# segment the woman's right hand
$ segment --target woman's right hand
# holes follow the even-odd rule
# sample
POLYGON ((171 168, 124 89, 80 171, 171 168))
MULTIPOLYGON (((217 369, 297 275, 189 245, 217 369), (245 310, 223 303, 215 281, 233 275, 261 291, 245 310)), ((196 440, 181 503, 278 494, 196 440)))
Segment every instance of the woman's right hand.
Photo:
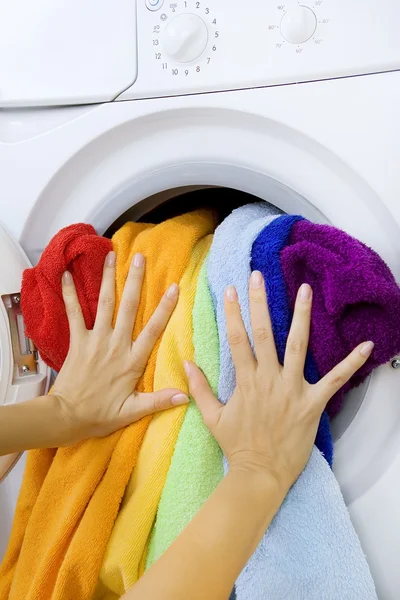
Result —
POLYGON ((204 375, 193 363, 185 363, 190 391, 202 414, 204 421, 221 447, 232 468, 266 471, 272 475, 284 491, 288 491, 304 468, 310 456, 315 439, 321 415, 328 401, 354 374, 368 359, 373 349, 373 342, 364 342, 314 386, 304 380, 304 368, 309 338, 312 298, 312 291, 309 285, 303 284, 299 291, 287 344, 283 367, 279 364, 274 341, 263 279, 261 273, 257 271, 251 275, 249 295, 255 356, 252 351, 242 319, 236 291, 234 287, 226 289, 225 300, 226 325, 231 352, 236 371, 236 388, 232 397, 226 406, 221 405, 212 392, 204 375))

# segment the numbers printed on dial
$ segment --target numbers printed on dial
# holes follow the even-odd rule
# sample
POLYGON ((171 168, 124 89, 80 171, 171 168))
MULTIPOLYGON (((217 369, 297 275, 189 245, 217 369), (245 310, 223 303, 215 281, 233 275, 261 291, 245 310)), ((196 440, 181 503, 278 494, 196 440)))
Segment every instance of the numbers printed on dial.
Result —
POLYGON ((217 51, 221 33, 217 25, 218 20, 212 13, 212 8, 209 4, 209 0, 171 0, 165 6, 164 11, 152 13, 152 35, 150 43, 153 48, 154 60, 160 61, 161 69, 170 76, 183 78, 200 75, 204 66, 209 65, 214 62, 213 56, 217 51), (195 47, 197 41, 198 53, 195 59, 195 52, 175 52, 175 48, 171 40, 177 33, 184 36, 184 24, 189 23, 189 17, 194 23, 193 29, 198 28, 196 32, 197 38, 192 33, 195 47), (170 23, 174 22, 175 30, 174 32, 170 23), (208 28, 208 42, 205 29, 208 28), (200 61, 195 64, 195 60, 200 61))

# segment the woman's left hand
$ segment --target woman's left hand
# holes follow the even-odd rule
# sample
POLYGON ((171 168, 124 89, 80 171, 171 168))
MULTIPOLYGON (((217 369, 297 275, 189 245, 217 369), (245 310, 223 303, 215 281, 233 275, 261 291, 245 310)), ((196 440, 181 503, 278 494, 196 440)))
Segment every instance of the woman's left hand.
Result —
POLYGON ((144 371, 153 348, 168 322, 177 303, 179 290, 178 285, 174 284, 165 293, 158 307, 136 340, 132 343, 132 333, 140 298, 145 266, 144 256, 137 254, 133 259, 125 286, 114 330, 112 324, 115 302, 115 253, 111 252, 106 258, 95 324, 93 330, 86 329, 81 309, 71 274, 66 272, 63 277, 62 290, 70 328, 70 350, 52 390, 52 396, 57 399, 69 433, 65 443, 69 444, 88 437, 100 437, 105 436, 140 419, 144 416, 188 402, 188 397, 179 389, 168 389, 146 394, 135 390, 144 371))

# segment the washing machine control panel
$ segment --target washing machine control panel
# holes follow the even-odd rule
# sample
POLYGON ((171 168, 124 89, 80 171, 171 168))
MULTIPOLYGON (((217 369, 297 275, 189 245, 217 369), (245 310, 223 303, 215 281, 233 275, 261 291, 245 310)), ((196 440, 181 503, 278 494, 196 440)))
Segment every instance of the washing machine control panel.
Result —
POLYGON ((117 99, 128 99, 167 96, 278 85, 400 69, 400 38, 395 24, 400 21, 400 3, 393 0, 380 0, 379 7, 375 0, 285 0, 246 0, 137 0, 138 48, 138 76, 136 82, 117 99))
POLYGON ((162 0, 147 0, 146 4, 150 11, 154 13, 154 23, 152 29, 152 45, 154 49, 153 60, 160 71, 166 71, 171 77, 182 76, 186 78, 200 73, 202 69, 210 65, 218 50, 218 44, 220 36, 218 20, 213 11, 207 3, 189 0, 165 4, 162 0), (161 13, 156 17, 156 6, 161 13))
POLYGON ((279 85, 395 70, 400 69, 400 37, 398 33, 400 18, 400 2, 396 0, 234 0, 115 0, 108 2, 93 0, 59 0, 53 3, 46 0, 20 0, 16 2, 0 2, 0 107, 68 105, 193 94, 279 85))

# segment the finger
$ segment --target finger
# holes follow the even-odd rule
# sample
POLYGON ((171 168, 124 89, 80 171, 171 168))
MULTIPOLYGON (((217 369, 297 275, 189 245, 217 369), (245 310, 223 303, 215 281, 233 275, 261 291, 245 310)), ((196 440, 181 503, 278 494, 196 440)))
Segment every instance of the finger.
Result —
POLYGON ((134 393, 126 400, 121 410, 124 421, 124 426, 137 421, 145 416, 170 409, 179 406, 184 405, 189 403, 189 397, 181 391, 177 389, 165 389, 151 393, 134 393))
POLYGON ((254 271, 251 276, 249 289, 250 307, 251 321, 254 345, 257 361, 261 367, 264 367, 273 372, 278 369, 279 364, 274 339, 266 295, 264 279, 260 271, 254 271))
POLYGON ((222 406, 213 393, 209 384, 204 374, 194 363, 186 361, 184 366, 188 379, 190 393, 199 409, 202 415, 204 422, 211 432, 217 423, 223 409, 222 406))
POLYGON ((116 256, 115 252, 109 252, 105 260, 99 298, 94 330, 101 331, 110 329, 115 305, 115 270, 116 256))
POLYGON ((86 332, 86 328, 81 308, 71 273, 67 271, 63 274, 62 281, 62 293, 69 325, 71 342, 79 336, 86 332))
POLYGON ((115 327, 115 336, 120 340, 124 340, 130 343, 132 338, 132 334, 140 299, 142 285, 144 277, 145 265, 145 260, 143 254, 137 253, 133 257, 125 284, 117 316, 115 327))
POLYGON ((292 378, 304 378, 304 369, 309 340, 312 302, 312 288, 307 284, 303 284, 299 289, 297 297, 291 326, 287 341, 284 359, 284 364, 283 375, 292 378))
POLYGON ((317 383, 313 387, 316 400, 324 406, 351 378, 366 362, 372 353, 374 346, 373 342, 369 341, 361 344, 349 355, 317 383))
POLYGON ((250 344, 246 330, 244 325, 238 300, 237 292, 234 286, 229 286, 226 290, 224 299, 225 307, 226 324, 228 340, 234 365, 236 372, 236 380, 239 386, 250 377, 256 366, 256 362, 250 344))
POLYGON ((173 283, 162 298, 157 308, 140 334, 132 346, 132 352, 135 365, 135 370, 140 370, 143 372, 154 346, 164 330, 177 304, 179 293, 179 286, 173 283))

